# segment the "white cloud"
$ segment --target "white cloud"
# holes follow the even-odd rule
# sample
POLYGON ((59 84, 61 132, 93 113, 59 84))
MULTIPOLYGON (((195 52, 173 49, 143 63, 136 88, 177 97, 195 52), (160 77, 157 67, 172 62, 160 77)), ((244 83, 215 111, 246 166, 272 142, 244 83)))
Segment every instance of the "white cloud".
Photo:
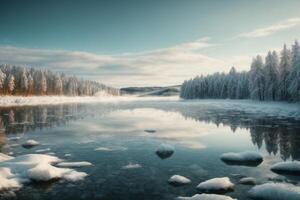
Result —
POLYGON ((200 51, 204 48, 212 47, 217 45, 209 43, 209 38, 203 38, 192 42, 184 43, 175 46, 138 53, 127 53, 115 55, 99 55, 91 53, 75 51, 36 49, 23 48, 8 46, 4 46, 0 47, 0 59, 2 63, 21 64, 37 67, 41 67, 50 69, 72 75, 74 74, 115 86, 146 85, 160 85, 179 84, 184 80, 199 74, 205 74, 227 70, 228 66, 221 60, 204 55, 200 51))
POLYGON ((300 18, 289 18, 291 19, 284 20, 270 26, 262 28, 257 29, 250 32, 246 32, 238 35, 237 37, 240 38, 240 37, 245 38, 252 38, 265 37, 276 33, 282 31, 290 29, 300 25, 300 18))

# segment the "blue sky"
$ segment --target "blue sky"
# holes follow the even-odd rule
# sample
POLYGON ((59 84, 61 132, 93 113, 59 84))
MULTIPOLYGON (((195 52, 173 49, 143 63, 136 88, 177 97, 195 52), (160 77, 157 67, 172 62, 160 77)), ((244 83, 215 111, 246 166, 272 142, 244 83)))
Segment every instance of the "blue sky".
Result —
POLYGON ((227 71, 233 65, 239 70, 245 70, 249 69, 251 58, 258 53, 265 53, 270 49, 279 50, 284 43, 291 44, 300 34, 300 1, 296 0, 281 1, 277 0, 228 0, 224 1, 192 0, 108 0, 104 1, 54 0, 45 1, 0 0, 0 63, 22 64, 51 69, 69 74, 100 81, 113 86, 150 85, 159 85, 180 84, 183 80, 199 74, 206 74, 218 71, 227 71))

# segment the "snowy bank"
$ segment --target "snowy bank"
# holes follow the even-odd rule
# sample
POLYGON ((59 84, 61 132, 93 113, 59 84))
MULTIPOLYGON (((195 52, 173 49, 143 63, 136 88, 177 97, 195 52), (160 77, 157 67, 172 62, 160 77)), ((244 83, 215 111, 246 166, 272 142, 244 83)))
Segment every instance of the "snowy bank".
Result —
POLYGON ((279 118, 284 117, 294 118, 300 120, 300 103, 274 102, 276 101, 265 101, 243 100, 226 100, 207 99, 203 100, 181 100, 184 102, 188 102, 209 109, 214 109, 222 111, 237 111, 244 112, 248 114, 253 114, 257 117, 266 116, 275 117, 279 118))
POLYGON ((231 152, 222 154, 221 156, 221 160, 227 164, 232 165, 240 165, 253 166, 257 166, 262 163, 263 159, 263 158, 259 153, 251 151, 243 151, 245 152, 235 153, 231 152))
POLYGON ((179 200, 237 200, 235 199, 234 199, 228 196, 223 195, 209 194, 197 194, 191 197, 180 197, 176 198, 179 200))
POLYGON ((54 165, 63 161, 57 157, 52 156, 48 155, 38 154, 31 154, 23 155, 16 157, 5 156, 1 154, 0 171, 0 189, 14 189, 21 188, 22 184, 27 183, 33 181, 48 181, 56 179, 63 179, 69 181, 76 181, 84 179, 87 175, 86 173, 77 171, 69 168, 59 168, 54 166, 54 165))
POLYGON ((256 186, 252 188, 249 192, 250 197, 254 199, 273 200, 300 200, 300 188, 296 186, 290 184, 274 183, 267 183, 265 184, 256 186))
POLYGON ((95 96, 0 96, 0 107, 21 106, 30 105, 34 106, 35 105, 57 105, 61 104, 80 103, 98 103, 105 102, 103 103, 112 102, 116 102, 139 101, 154 101, 158 100, 167 101, 177 101, 180 99, 177 97, 146 97, 126 96, 122 96, 102 95, 99 95, 95 96))

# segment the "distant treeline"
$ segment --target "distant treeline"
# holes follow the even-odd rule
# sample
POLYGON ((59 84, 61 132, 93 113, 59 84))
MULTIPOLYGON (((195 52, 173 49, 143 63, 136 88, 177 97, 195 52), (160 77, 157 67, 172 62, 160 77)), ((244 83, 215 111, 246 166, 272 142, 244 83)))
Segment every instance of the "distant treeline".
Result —
POLYGON ((0 65, 0 95, 57 95, 80 96, 91 96, 99 92, 105 92, 114 95, 119 95, 119 90, 115 88, 107 86, 98 82, 80 79, 74 76, 69 77, 62 73, 55 73, 49 70, 45 70, 8 65, 0 65))
POLYGON ((262 101, 267 100, 273 101, 277 100, 286 101, 300 101, 300 47, 297 41, 296 41, 289 50, 285 44, 280 54, 280 59, 276 51, 269 51, 264 62, 262 56, 259 55, 253 59, 250 71, 246 72, 237 72, 233 66, 228 74, 222 73, 217 73, 206 76, 198 76, 190 80, 184 81, 183 85, 182 85, 180 94, 181 98, 190 99, 215 98, 224 99, 228 98, 231 99, 253 99, 262 101))

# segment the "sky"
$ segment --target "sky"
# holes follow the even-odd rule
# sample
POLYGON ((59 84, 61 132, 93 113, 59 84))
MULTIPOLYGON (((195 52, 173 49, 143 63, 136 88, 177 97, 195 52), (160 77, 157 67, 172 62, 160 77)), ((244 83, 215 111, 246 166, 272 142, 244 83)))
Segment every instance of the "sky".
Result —
POLYGON ((234 65, 238 71, 249 70, 252 57, 258 54, 266 54, 268 50, 280 50, 284 43, 291 45, 300 35, 300 0, 294 0, 163 0, 42 0, 0 0, 0 63, 23 65, 63 72, 68 75, 75 75, 86 79, 95 80, 116 87, 139 86, 156 86, 177 85, 197 75, 204 75, 216 72, 227 72, 234 65))

